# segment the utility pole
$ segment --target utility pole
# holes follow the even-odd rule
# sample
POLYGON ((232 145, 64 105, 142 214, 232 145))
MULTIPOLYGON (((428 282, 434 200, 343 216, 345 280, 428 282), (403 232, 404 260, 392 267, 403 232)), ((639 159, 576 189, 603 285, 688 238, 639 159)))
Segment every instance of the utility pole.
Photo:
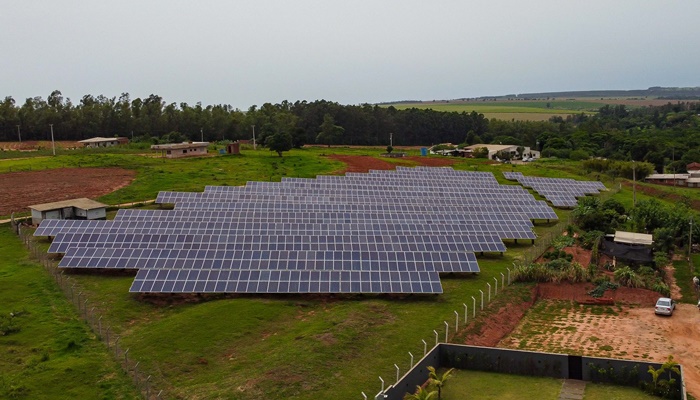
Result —
POLYGON ((253 124, 252 126, 251 124, 253 135, 253 140, 254 150, 256 150, 256 145, 255 128, 255 124, 253 124))
POLYGON ((201 138, 201 142, 204 142, 203 132, 203 128, 200 128, 201 138))
POLYGON ((51 134, 52 148, 53 156, 55 156, 56 155, 55 148, 54 134, 53 129, 53 124, 49 124, 50 126, 51 134))
POLYGON ((390 133, 390 146, 393 147, 393 133, 390 133))
POLYGON ((692 238, 693 222, 693 218, 691 215, 690 222, 689 238, 689 242, 688 257, 689 263, 692 269, 692 260, 691 256, 692 250, 692 238))
POLYGON ((17 127, 19 140, 20 144, 22 142, 21 137, 20 125, 16 125, 17 127))
POLYGON ((634 160, 632 161, 633 163, 633 207, 637 206, 636 205, 636 165, 634 160))

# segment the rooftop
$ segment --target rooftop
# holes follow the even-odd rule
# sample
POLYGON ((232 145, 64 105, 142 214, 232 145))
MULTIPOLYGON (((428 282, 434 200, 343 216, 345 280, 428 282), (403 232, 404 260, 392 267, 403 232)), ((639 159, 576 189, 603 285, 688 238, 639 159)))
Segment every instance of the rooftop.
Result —
POLYGON ((62 208, 73 207, 85 210, 88 210, 106 207, 108 206, 104 204, 87 198, 80 198, 76 199, 73 199, 41 204, 27 206, 31 209, 39 211, 46 211, 58 209, 62 208))
POLYGON ((653 242, 653 236, 650 234, 635 233, 631 232, 620 231, 616 231, 614 237, 614 242, 621 243, 631 244, 646 245, 651 245, 653 242))
POLYGON ((115 141, 119 140, 121 138, 115 137, 111 137, 107 138, 103 137, 96 137, 92 138, 79 141, 79 143, 87 144, 94 143, 108 142, 115 141))
POLYGON ((153 150, 173 150, 190 148, 197 147, 204 147, 209 145, 209 142, 185 142, 181 143, 176 143, 156 145, 152 145, 151 148, 153 150))

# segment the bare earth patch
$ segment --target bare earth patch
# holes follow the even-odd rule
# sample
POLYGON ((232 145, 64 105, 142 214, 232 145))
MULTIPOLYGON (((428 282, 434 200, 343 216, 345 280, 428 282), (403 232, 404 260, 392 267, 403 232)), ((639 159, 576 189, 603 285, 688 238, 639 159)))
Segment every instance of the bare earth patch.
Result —
POLYGON ((663 362, 672 354, 675 360, 683 365, 687 388, 690 393, 696 396, 700 395, 700 339, 696 328, 700 323, 700 313, 694 305, 679 304, 672 317, 658 316, 654 314, 653 305, 635 306, 582 306, 566 302, 547 301, 544 312, 531 312, 511 334, 500 342, 498 347, 610 357, 644 361, 663 362))
MULTIPOLYGON (((343 174, 347 172, 356 172, 365 173, 371 170, 392 170, 396 168, 396 164, 388 162, 372 156, 338 155, 330 155, 327 157, 343 162, 347 167, 335 173, 343 174)), ((457 160, 450 158, 423 157, 417 156, 407 156, 396 160, 407 160, 422 166, 446 166, 453 165, 457 160)))
POLYGON ((135 171, 118 168, 64 168, 36 171, 9 172, 0 176, 0 215, 8 215, 14 212, 28 212, 27 206, 31 205, 84 197, 94 199, 117 190, 130 184, 136 176, 135 171))

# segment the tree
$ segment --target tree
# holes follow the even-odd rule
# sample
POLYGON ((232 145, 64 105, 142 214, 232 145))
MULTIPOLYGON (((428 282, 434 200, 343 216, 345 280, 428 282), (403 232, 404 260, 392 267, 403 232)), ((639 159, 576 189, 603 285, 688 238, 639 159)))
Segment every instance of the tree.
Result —
POLYGON ((388 146, 387 146, 386 150, 389 155, 393 150, 393 147, 390 145, 388 146))
POLYGON ((412 394, 408 393, 404 396, 403 400, 429 400, 434 398, 437 393, 436 391, 429 391, 420 386, 416 386, 416 392, 412 394))
POLYGON ((275 151, 282 158, 282 152, 291 150, 293 146, 293 141, 292 137, 289 133, 282 131, 273 134, 267 137, 265 143, 270 150, 271 151, 275 151))
POLYGON ((489 152, 487 147, 479 147, 475 149, 474 149, 472 153, 474 158, 487 158, 489 152))
POLYGON ((447 379, 451 377, 452 373, 454 372, 454 368, 449 369, 442 374, 438 375, 435 368, 429 365, 427 368, 429 372, 429 378, 430 384, 437 388, 438 400, 440 400, 441 396, 441 391, 447 379))
POLYGON ((326 144, 327 144, 329 148, 332 144, 336 144, 342 137, 345 130, 344 128, 335 124, 335 120, 330 114, 326 113, 324 117, 323 123, 319 127, 320 131, 316 138, 316 142, 326 144))

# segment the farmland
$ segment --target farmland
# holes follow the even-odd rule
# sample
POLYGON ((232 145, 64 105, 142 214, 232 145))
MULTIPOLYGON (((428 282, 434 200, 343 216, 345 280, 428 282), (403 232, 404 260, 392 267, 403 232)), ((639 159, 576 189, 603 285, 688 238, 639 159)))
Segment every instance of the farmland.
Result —
MULTIPOLYGON (((154 385, 163 390, 167 398, 224 398, 241 399, 274 398, 315 399, 322 398, 361 398, 360 392, 375 393, 379 388, 378 376, 388 378, 394 375, 394 362, 404 371, 409 367, 408 351, 421 356, 423 349, 422 340, 432 341, 433 330, 444 331, 443 322, 495 278, 499 279, 515 259, 531 247, 526 244, 510 245, 506 255, 480 257, 481 275, 443 279, 444 294, 434 297, 338 296, 244 295, 190 296, 140 296, 127 293, 133 277, 129 275, 90 273, 71 274, 71 278, 121 339, 121 343, 152 377, 154 385)), ((174 160, 164 160, 136 154, 112 153, 101 151, 2 161, 0 168, 31 171, 71 167, 127 168, 135 171, 135 179, 130 185, 97 199, 110 204, 151 199, 161 190, 202 191, 205 185, 238 185, 250 180, 279 180, 284 176, 311 177, 317 175, 343 172, 345 165, 329 155, 368 156, 371 160, 381 149, 334 148, 296 149, 280 158, 266 150, 248 151, 241 156, 220 156, 174 160)), ((497 179, 502 180, 501 171, 515 169, 526 174, 562 177, 581 177, 576 163, 563 161, 519 166, 490 164, 480 160, 453 159, 455 168, 496 172, 497 179)), ((20 242, 6 235, 1 241, 16 251, 21 262, 36 267, 22 251, 20 242)), ((24 299, 14 298, 6 303, 11 310, 29 306, 24 299)), ((390 164, 417 165, 420 159, 387 160, 390 164)), ((564 227, 540 225, 535 228, 539 235, 564 227)), ((110 398, 128 397, 129 391, 115 390, 115 394, 95 395, 110 398)), ((626 187, 615 196, 625 200, 632 196, 626 187)), ((88 390, 97 378, 87 379, 83 390, 88 390)), ((46 272, 34 267, 34 274, 40 277, 46 272)), ((569 211, 557 211, 563 220, 569 211)), ((0 338, 0 346, 7 346, 6 338, 0 338)), ((40 239, 40 245, 46 248, 49 242, 40 239)), ((3 280, 8 266, 3 265, 3 280)))
POLYGON ((463 100, 423 102, 405 102, 390 104, 382 104, 386 107, 392 106, 400 110, 412 108, 425 109, 447 112, 470 112, 474 111, 482 114, 489 119, 535 121, 545 121, 554 116, 565 118, 573 114, 595 114, 602 106, 622 104, 631 108, 666 104, 669 100, 663 100, 628 98, 575 98, 577 99, 527 100, 505 100, 501 99, 495 100, 467 101, 463 100))

